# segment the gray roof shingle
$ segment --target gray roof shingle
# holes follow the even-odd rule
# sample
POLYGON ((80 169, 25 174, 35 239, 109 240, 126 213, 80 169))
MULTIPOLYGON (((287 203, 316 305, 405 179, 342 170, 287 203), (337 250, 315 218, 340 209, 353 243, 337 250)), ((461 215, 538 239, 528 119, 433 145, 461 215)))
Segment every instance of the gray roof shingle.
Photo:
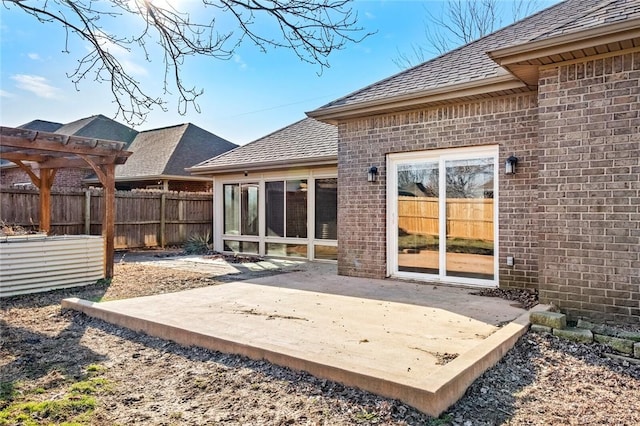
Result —
POLYGON ((488 56, 487 52, 536 40, 548 38, 564 33, 582 30, 611 22, 621 14, 628 16, 639 14, 640 0, 567 0, 539 12, 475 41, 421 64, 338 99, 319 108, 318 111, 333 107, 353 105, 368 101, 376 101, 402 95, 408 95, 463 83, 481 80, 506 74, 508 73, 488 56))
POLYGON ((581 16, 577 16, 572 20, 558 27, 553 30, 538 37, 534 40, 539 40, 561 35, 577 31, 631 19, 640 18, 640 1, 636 0, 610 0, 601 2, 592 9, 588 11, 581 16))
POLYGON ((42 120, 37 119, 19 126, 19 128, 31 130, 35 131, 50 132, 48 133, 54 132, 64 125, 62 123, 58 123, 42 120))
POLYGON ((55 133, 67 135, 80 136, 124 142, 128 145, 134 140, 138 132, 131 128, 102 115, 96 115, 77 120, 73 122, 65 124, 56 130, 55 133))
POLYGON ((180 125, 140 132, 128 148, 133 153, 124 165, 116 166, 116 179, 151 176, 191 176, 184 169, 204 160, 222 154, 238 146, 193 124, 188 123, 180 125))
POLYGON ((329 124, 323 123, 311 118, 306 118, 245 145, 201 163, 193 168, 207 169, 211 168, 216 169, 247 167, 254 168, 261 164, 265 165, 274 163, 295 165, 306 160, 337 158, 337 144, 338 136, 337 127, 329 124))

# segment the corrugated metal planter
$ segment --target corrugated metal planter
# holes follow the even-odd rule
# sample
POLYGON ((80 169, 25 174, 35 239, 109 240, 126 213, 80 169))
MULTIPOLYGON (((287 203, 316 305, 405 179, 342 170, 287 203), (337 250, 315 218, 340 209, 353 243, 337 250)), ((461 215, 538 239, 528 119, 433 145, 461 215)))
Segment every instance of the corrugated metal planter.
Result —
POLYGON ((47 291, 55 289, 86 285, 91 284, 104 277, 104 239, 100 236, 48 236, 41 234, 32 235, 0 237, 0 297, 47 291))

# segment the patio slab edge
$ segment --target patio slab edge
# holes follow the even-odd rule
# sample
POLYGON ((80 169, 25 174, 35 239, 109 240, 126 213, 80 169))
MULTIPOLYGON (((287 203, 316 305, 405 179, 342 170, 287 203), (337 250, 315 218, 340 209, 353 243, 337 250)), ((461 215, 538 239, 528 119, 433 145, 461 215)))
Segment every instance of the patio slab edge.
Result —
MULTIPOLYGON (((424 387, 416 387, 324 364, 271 350, 224 339, 156 321, 136 317, 107 309, 98 303, 76 298, 63 299, 61 304, 63 309, 72 309, 113 324, 156 337, 172 341, 185 346, 195 346, 221 352, 240 355, 257 360, 265 360, 274 364, 305 372, 317 377, 338 382, 348 386, 353 386, 385 397, 397 399, 436 418, 460 398, 473 381, 498 362, 505 354, 529 328, 529 312, 522 315, 487 338, 471 351, 463 354, 427 378, 424 387)), ((547 306, 539 305, 533 310, 547 310, 547 306)))

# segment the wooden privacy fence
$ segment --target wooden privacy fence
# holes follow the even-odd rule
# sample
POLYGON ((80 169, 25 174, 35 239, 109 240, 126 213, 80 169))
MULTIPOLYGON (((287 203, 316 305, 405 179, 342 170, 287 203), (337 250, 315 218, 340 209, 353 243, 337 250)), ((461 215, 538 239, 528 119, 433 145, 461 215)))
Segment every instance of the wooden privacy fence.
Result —
MULTIPOLYGON (((213 205, 211 193, 204 193, 145 191, 116 191, 115 248, 136 248, 183 244, 191 235, 205 235, 212 232, 213 205)), ((87 190, 75 192, 51 192, 51 235, 100 235, 102 231, 102 211, 103 195, 101 190, 87 190)), ((39 213, 38 192, 33 190, 3 189, 0 193, 0 219, 8 224, 37 229, 39 213)))
MULTIPOLYGON (((446 233, 447 237, 456 238, 475 239, 492 241, 494 237, 494 214, 493 199, 474 199, 452 198, 446 200, 446 224, 447 228, 446 233)), ((438 198, 427 197, 398 196, 398 226, 409 234, 438 235, 439 214, 439 205, 438 198)))

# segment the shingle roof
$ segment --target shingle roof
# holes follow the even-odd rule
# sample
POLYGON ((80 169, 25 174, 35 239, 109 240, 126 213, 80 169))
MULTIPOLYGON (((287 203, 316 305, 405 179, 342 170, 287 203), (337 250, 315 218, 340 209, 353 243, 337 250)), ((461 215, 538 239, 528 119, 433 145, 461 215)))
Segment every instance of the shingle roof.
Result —
POLYGON ((338 99, 321 107, 317 111, 333 107, 355 105, 363 102, 381 100, 396 96, 422 92, 503 75, 508 73, 488 56, 487 52, 501 48, 525 43, 537 39, 550 38, 562 33, 582 30, 609 22, 617 17, 616 13, 637 14, 640 7, 640 0, 567 0, 544 10, 475 41, 414 67, 338 99))
POLYGON ((57 129, 55 133, 67 135, 82 136, 93 138, 111 140, 125 142, 128 146, 134 139, 138 132, 133 129, 102 115, 95 115, 68 123, 57 129))
POLYGON ((609 0, 600 3, 586 13, 581 16, 576 16, 570 21, 558 27, 553 30, 538 37, 534 40, 540 40, 577 31, 636 18, 640 18, 640 1, 636 0, 617 0, 613 1, 609 0))
POLYGON ((116 179, 151 176, 191 176, 184 169, 207 159, 222 154, 238 146, 190 123, 140 132, 128 148, 133 153, 124 165, 116 166, 116 179))
POLYGON ((37 131, 50 132, 54 132, 64 125, 62 123, 58 123, 42 120, 37 119, 17 127, 30 130, 37 131))
POLYGON ((306 118, 245 145, 199 164, 192 169, 217 169, 245 167, 254 168, 260 165, 277 164, 294 164, 317 159, 337 159, 337 144, 338 136, 337 127, 329 124, 323 123, 311 118, 306 118))

